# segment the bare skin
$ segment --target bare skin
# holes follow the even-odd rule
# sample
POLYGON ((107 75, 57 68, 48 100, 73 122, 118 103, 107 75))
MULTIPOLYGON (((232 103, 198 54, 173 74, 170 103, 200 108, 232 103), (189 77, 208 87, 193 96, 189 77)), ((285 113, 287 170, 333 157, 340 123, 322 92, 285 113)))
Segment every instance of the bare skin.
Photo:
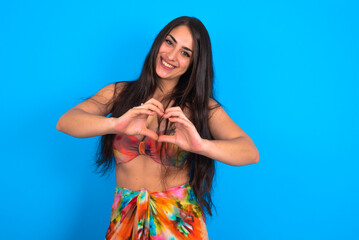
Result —
MULTIPOLYGON (((166 181, 166 186, 163 185, 162 177, 161 173, 163 169, 162 165, 156 162, 149 157, 144 155, 140 155, 126 163, 121 163, 116 165, 116 174, 117 186, 118 186, 133 190, 139 190, 143 187, 149 191, 162 191, 168 188, 181 185, 189 181, 189 170, 176 167, 167 167, 168 175, 166 181)), ((129 110, 126 114, 123 115, 123 119, 115 119, 114 127, 116 131, 129 135, 135 135, 138 139, 146 141, 150 137, 158 140, 162 137, 156 134, 156 129, 158 129, 158 123, 157 118, 160 116, 164 116, 164 109, 162 103, 152 97, 151 99, 142 105, 129 110)), ((159 129, 161 130, 166 127, 162 125, 159 129)))
MULTIPOLYGON (((180 77, 187 69, 191 61, 191 51, 193 47, 193 42, 188 26, 180 26, 173 29, 160 48, 156 63, 156 71, 159 76, 158 80, 159 86, 152 97, 142 105, 130 109, 119 118, 106 118, 112 106, 111 100, 114 96, 115 84, 111 84, 103 88, 91 98, 77 105, 62 115, 57 124, 57 129, 72 136, 82 138, 111 134, 119 134, 134 135, 139 139, 152 138, 160 142, 167 142, 175 144, 187 151, 203 155, 229 165, 239 166, 257 163, 259 159, 258 151, 253 142, 245 132, 236 124, 229 117, 222 107, 215 108, 210 114, 209 123, 210 130, 215 140, 202 139, 189 118, 186 109, 182 109, 177 106, 169 106, 166 110, 160 101, 164 95, 170 92, 177 83, 180 77), (159 128, 157 118, 161 116, 175 124, 176 132, 174 136, 157 135, 155 130, 159 128)), ((118 186, 134 190, 146 189, 150 191, 163 191, 161 168, 164 167, 147 156, 141 155, 126 163, 116 164, 116 181, 118 186)), ((189 169, 182 169, 174 167, 169 167, 169 171, 166 188, 182 185, 189 181, 189 169)), ((210 98, 208 103, 211 107, 217 103, 210 98)), ((117 93, 121 92, 122 86, 120 83, 117 93)), ((164 125, 159 127, 164 130, 164 125)))

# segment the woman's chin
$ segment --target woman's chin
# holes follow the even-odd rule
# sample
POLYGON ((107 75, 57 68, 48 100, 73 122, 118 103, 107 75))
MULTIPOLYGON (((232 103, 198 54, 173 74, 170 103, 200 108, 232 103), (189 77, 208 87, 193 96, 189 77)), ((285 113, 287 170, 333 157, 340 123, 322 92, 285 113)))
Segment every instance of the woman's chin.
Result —
POLYGON ((157 77, 161 79, 167 79, 171 78, 169 74, 167 74, 160 72, 156 72, 157 77))

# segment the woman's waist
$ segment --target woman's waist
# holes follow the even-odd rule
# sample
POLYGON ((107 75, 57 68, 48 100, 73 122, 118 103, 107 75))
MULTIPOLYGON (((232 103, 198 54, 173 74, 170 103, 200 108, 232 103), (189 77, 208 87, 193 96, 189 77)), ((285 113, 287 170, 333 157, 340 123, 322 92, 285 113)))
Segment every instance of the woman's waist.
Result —
POLYGON ((184 182, 186 183, 176 184, 166 184, 165 188, 164 186, 158 187, 146 186, 146 187, 142 185, 137 187, 126 187, 121 185, 117 185, 115 189, 116 189, 116 192, 122 191, 131 192, 147 192, 151 194, 169 192, 176 192, 182 190, 191 190, 192 192, 192 189, 189 182, 184 182))
POLYGON ((156 179, 147 177, 135 177, 137 176, 129 177, 117 177, 116 175, 116 187, 122 188, 134 191, 148 190, 146 191, 151 192, 155 192, 162 191, 175 187, 181 186, 185 184, 189 183, 189 177, 177 177, 173 179, 167 177, 166 180, 161 179, 157 178, 156 179))
POLYGON ((122 163, 116 163, 116 174, 126 175, 133 176, 147 176, 151 178, 155 177, 160 178, 164 170, 169 177, 177 175, 189 175, 189 170, 187 166, 178 167, 165 165, 151 160, 151 158, 147 156, 140 155, 128 162, 122 163))
POLYGON ((158 172, 143 171, 131 172, 124 172, 120 170, 116 170, 116 183, 117 187, 125 188, 131 190, 138 191, 142 189, 146 189, 150 192, 158 191, 162 191, 169 188, 179 186, 189 182, 190 178, 188 172, 176 172, 178 173, 170 172, 164 173, 160 171, 158 172))

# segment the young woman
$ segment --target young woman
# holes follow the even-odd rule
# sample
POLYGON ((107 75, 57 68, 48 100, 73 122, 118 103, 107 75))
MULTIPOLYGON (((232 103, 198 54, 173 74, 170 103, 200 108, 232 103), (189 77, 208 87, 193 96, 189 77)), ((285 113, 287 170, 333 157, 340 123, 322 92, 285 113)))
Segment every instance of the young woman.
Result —
POLYGON ((106 239, 208 239, 204 216, 204 212, 211 214, 212 201, 211 196, 212 181, 215 169, 214 160, 235 166, 257 163, 259 159, 258 150, 245 132, 233 122, 220 105, 212 97, 213 75, 211 43, 207 30, 198 19, 190 17, 180 17, 167 24, 157 36, 145 61, 142 72, 138 80, 129 82, 119 82, 106 86, 92 97, 72 108, 59 119, 57 129, 72 136, 81 138, 97 136, 102 136, 97 167, 106 173, 115 162, 117 186, 115 190, 115 200, 112 208, 110 225, 106 234, 106 239))

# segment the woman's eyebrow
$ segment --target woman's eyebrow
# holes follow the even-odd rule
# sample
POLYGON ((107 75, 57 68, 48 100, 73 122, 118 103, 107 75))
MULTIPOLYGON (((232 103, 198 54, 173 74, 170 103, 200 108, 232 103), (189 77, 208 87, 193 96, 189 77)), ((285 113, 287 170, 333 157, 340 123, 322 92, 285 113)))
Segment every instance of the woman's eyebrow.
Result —
MULTIPOLYGON (((193 52, 190 48, 186 47, 183 46, 182 48, 188 51, 193 52)), ((170 34, 169 35, 173 41, 177 44, 177 42, 175 38, 170 34)))
POLYGON ((170 34, 169 35, 176 44, 177 44, 177 42, 175 38, 170 34))

